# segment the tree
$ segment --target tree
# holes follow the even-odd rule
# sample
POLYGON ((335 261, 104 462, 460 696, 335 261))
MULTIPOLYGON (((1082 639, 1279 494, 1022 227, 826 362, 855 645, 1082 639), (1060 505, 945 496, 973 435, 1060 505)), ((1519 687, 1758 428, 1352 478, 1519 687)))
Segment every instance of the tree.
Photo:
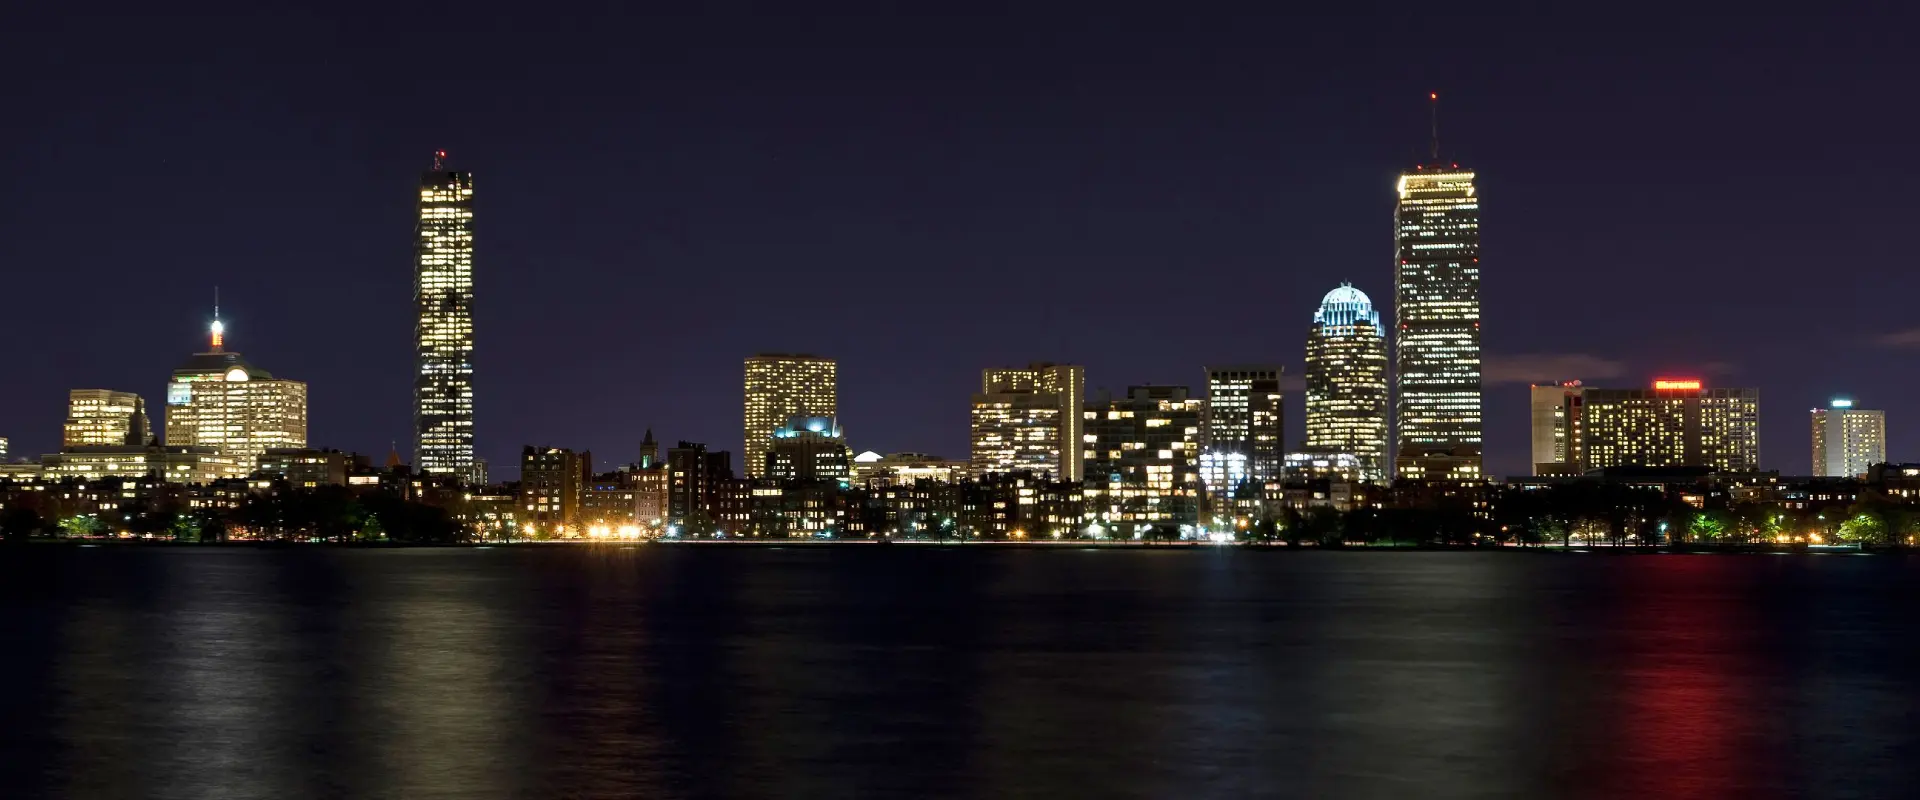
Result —
POLYGON ((57 524, 59 528, 66 536, 97 536, 103 534, 106 530, 105 524, 92 514, 83 514, 66 517, 57 524))
POLYGON ((0 535, 8 541, 24 541, 45 527, 45 520, 38 512, 32 509, 17 505, 8 507, 0 512, 0 535))

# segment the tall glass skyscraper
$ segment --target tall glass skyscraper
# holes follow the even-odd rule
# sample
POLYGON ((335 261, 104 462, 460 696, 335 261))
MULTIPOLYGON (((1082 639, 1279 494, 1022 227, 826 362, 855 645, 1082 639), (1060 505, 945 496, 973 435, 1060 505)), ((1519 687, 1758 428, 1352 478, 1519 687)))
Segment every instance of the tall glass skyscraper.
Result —
POLYGON ((1306 448, 1315 452, 1352 454, 1358 461, 1360 479, 1370 481, 1386 480, 1388 391, 1385 331, 1367 295, 1346 283, 1326 294, 1315 316, 1306 347, 1306 448))
POLYGON ((1479 239, 1479 207, 1474 172, 1436 164, 1399 176, 1395 217, 1396 255, 1395 294, 1396 329, 1397 441, 1396 477, 1415 480, 1477 480, 1481 477, 1482 417, 1479 239))
POLYGON ((473 390, 473 182, 471 173, 442 170, 443 151, 436 154, 433 170, 424 174, 419 189, 415 284, 417 371, 415 377, 416 467, 423 473, 446 474, 473 481, 477 476, 474 448, 473 390))

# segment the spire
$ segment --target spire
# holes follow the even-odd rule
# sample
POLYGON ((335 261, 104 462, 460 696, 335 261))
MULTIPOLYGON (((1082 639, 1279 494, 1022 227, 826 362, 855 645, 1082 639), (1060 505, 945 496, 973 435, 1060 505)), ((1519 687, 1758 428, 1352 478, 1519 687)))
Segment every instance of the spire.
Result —
POLYGON ((446 151, 442 150, 436 150, 434 154, 432 171, 437 172, 444 171, 443 162, 447 155, 446 151))
POLYGON ((1439 156, 1440 150, 1440 141, 1438 129, 1438 110, 1439 106, 1437 92, 1430 92, 1431 136, 1430 158, 1432 163, 1437 166, 1440 162, 1439 156))
POLYGON ((224 325, 220 319, 219 312, 219 289, 216 285, 214 295, 213 320, 210 326, 211 352, 217 353, 222 352, 224 341, 224 325))

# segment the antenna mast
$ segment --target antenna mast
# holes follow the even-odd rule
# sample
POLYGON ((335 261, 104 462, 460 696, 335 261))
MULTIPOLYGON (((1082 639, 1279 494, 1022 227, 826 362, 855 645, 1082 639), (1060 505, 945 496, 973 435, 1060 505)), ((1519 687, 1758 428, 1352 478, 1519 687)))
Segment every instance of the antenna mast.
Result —
POLYGON ((1439 165, 1440 141, 1438 127, 1438 104, 1437 92, 1430 92, 1431 136, 1431 144, 1430 155, 1432 163, 1439 165))
POLYGON ((224 326, 219 317, 219 288, 216 284, 215 291, 213 320, 210 327, 211 345, 211 352, 221 352, 224 342, 224 326))
POLYGON ((436 172, 443 171, 443 161, 446 157, 446 151, 442 150, 436 150, 434 154, 432 170, 436 172))

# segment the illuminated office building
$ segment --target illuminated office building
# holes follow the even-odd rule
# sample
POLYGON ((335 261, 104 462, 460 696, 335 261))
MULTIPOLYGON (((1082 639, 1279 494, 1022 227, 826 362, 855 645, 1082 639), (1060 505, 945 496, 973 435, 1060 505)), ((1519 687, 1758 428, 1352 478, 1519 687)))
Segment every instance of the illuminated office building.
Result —
POLYGON ((1884 411, 1857 409, 1850 399, 1836 398, 1830 402, 1829 408, 1811 410, 1813 458, 1813 475, 1819 477, 1865 477, 1873 465, 1886 463, 1886 437, 1884 411))
POLYGON ((1314 317, 1306 347, 1306 448, 1312 452, 1353 454, 1359 465, 1361 481, 1379 482, 1387 479, 1388 393, 1385 331, 1367 295, 1347 283, 1326 294, 1314 317))
POLYGON ((981 392, 972 396, 970 423, 972 469, 976 475, 1030 471, 1056 480, 1079 482, 1083 476, 1083 408, 1085 400, 1085 371, 1081 366, 1036 363, 1024 368, 1000 368, 983 370, 981 392))
POLYGON ((1196 520, 1200 488, 1200 456, 1203 403, 1182 386, 1131 386, 1125 398, 1101 399, 1086 404, 1083 414, 1085 429, 1085 502, 1088 516, 1105 522, 1147 522, 1196 520))
POLYGON ((212 325, 210 350, 196 354, 173 372, 167 391, 165 444, 169 447, 203 447, 232 458, 244 473, 254 470, 260 457, 271 449, 301 449, 307 446, 307 387, 303 382, 281 379, 245 361, 239 353, 224 350, 224 326, 217 318, 212 325))
POLYGON ((73 389, 69 395, 69 412, 63 427, 63 448, 98 446, 147 445, 151 437, 150 426, 143 399, 136 394, 102 389, 73 389))
POLYGON ((1579 396, 1585 469, 1601 469, 1624 466, 1657 467, 1703 466, 1730 472, 1750 472, 1759 470, 1758 423, 1758 389, 1748 388, 1705 388, 1697 379, 1660 379, 1649 389, 1606 389, 1591 387, 1567 387, 1579 396))
POLYGON ((424 174, 419 188, 415 253, 416 364, 415 385, 415 467, 422 473, 452 475, 471 483, 480 478, 475 471, 473 371, 474 343, 473 308, 473 263, 474 241, 472 173, 442 170, 443 152, 436 154, 433 170, 424 174))
POLYGON ((851 463, 843 432, 835 418, 795 416, 775 432, 766 458, 765 476, 778 480, 832 480, 846 482, 851 480, 851 463))
POLYGON ((1571 381, 1558 384, 1531 386, 1531 445, 1533 472, 1535 476, 1560 475, 1577 475, 1586 471, 1584 451, 1583 398, 1581 381, 1571 381))
POLYGON ((1474 172, 1439 163, 1437 138, 1433 164, 1399 175, 1395 213, 1396 271, 1395 275, 1397 428, 1395 476, 1413 480, 1476 480, 1481 477, 1482 421, 1479 205, 1474 172))
POLYGON ((775 433, 793 417, 837 417, 837 363, 832 359, 806 354, 761 354, 745 359, 743 451, 747 476, 757 478, 766 476, 766 459, 775 433))
POLYGON ((44 480, 57 481, 68 478, 87 480, 109 477, 136 478, 150 477, 171 483, 200 484, 245 477, 251 470, 251 465, 240 463, 232 456, 217 452, 214 448, 147 445, 97 445, 68 448, 59 453, 42 455, 41 476, 44 480))
MULTIPOLYGON (((1275 364, 1207 367, 1207 395, 1205 403, 1203 429, 1204 451, 1222 462, 1232 462, 1234 455, 1244 456, 1246 477, 1261 483, 1279 478, 1282 466, 1284 417, 1280 378, 1284 368, 1275 364)), ((1217 480, 1209 479, 1208 487, 1218 486, 1217 480)))

